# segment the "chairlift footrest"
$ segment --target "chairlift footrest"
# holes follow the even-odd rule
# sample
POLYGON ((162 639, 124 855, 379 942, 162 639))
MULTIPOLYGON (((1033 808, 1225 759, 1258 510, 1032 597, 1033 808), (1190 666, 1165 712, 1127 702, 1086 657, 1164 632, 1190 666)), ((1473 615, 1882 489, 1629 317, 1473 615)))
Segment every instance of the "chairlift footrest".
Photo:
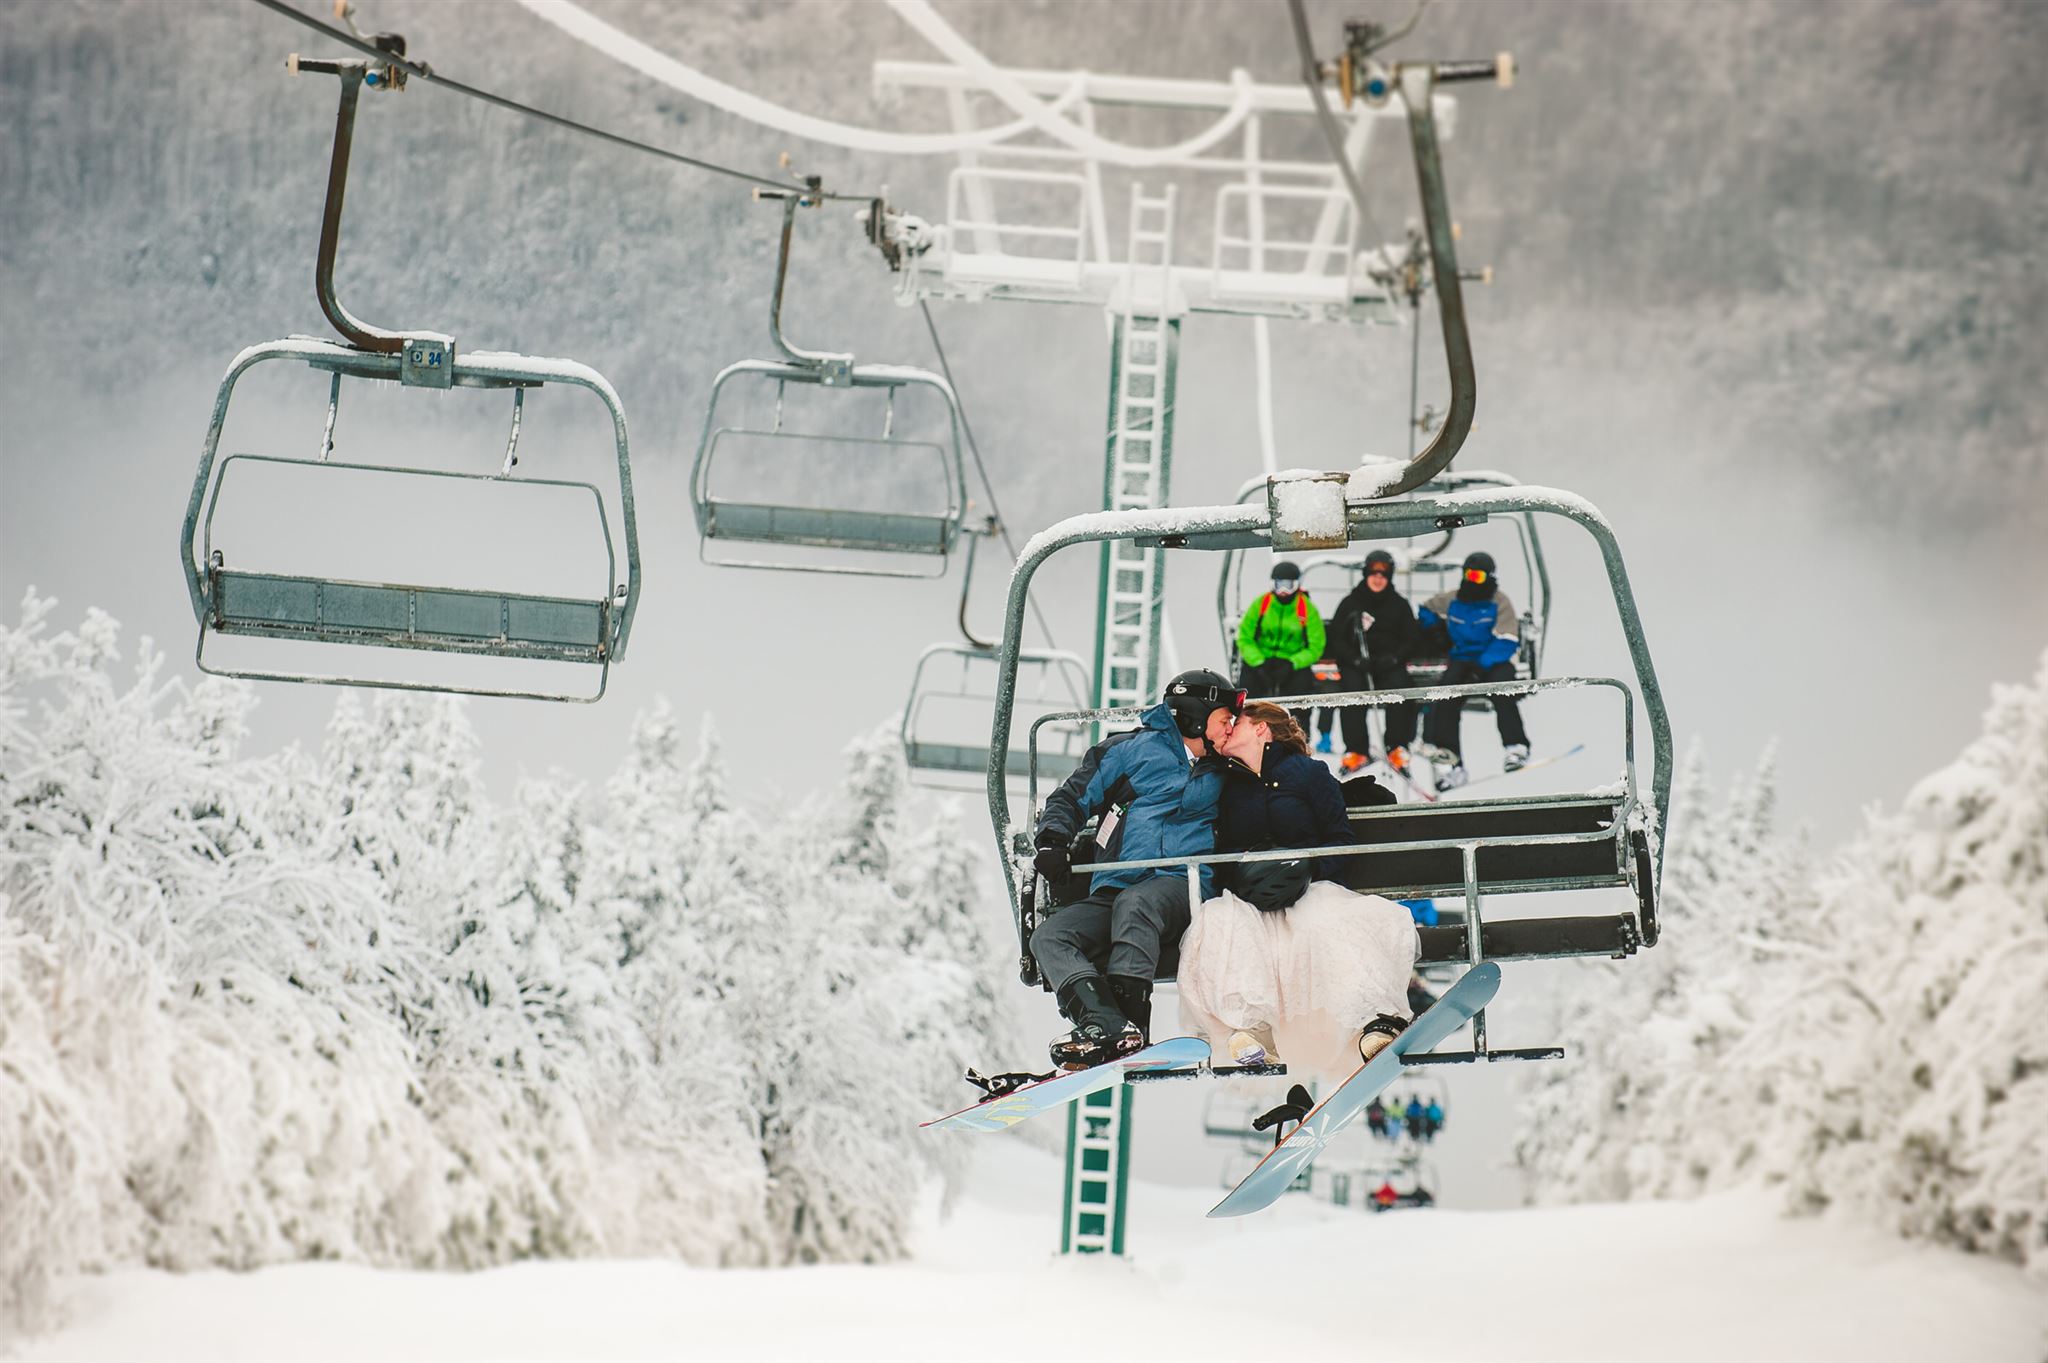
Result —
POLYGON ((1131 1072, 1125 1076, 1125 1082, 1133 1084, 1172 1080, 1191 1080, 1207 1078, 1252 1078, 1285 1076, 1289 1070, 1284 1062, 1255 1065, 1190 1066, 1181 1068, 1131 1072))
POLYGON ((1435 1065, 1501 1061, 1533 1061, 1563 1059, 1566 1053, 1562 1045, 1512 1049, 1489 1049, 1484 1055, 1473 1052, 1441 1052, 1411 1053, 1403 1056, 1403 1064, 1410 1066, 1435 1065))

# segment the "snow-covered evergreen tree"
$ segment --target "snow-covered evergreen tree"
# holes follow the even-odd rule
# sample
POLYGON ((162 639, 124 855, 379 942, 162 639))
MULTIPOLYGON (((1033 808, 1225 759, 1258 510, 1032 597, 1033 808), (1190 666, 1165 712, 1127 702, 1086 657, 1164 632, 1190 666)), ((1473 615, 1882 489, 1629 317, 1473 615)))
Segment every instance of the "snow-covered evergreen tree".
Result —
POLYGON ((1680 1196, 1750 1178, 1783 1188, 1796 1211, 1838 1206, 1869 1221, 2048 1269, 2048 1021, 2039 1004, 2048 994, 2048 655, 2032 685, 1998 687, 1982 733, 1951 766, 1920 782, 1897 813, 1872 812, 1864 831, 1814 875, 1802 874, 1799 842, 1775 835, 1770 761, 1717 812, 1708 814, 1697 753, 1678 781, 1664 881, 1665 944, 1634 962, 1589 966, 1599 983, 1573 992, 1564 1027, 1575 1057, 1536 1081, 1518 1154, 1539 1199, 1680 1196))
POLYGON ((495 807, 479 782, 476 741, 458 702, 342 693, 318 753, 241 754, 254 691, 234 682, 164 683, 162 659, 145 641, 128 682, 117 683, 118 629, 96 611, 74 632, 50 633, 51 604, 29 594, 16 627, 0 626, 0 1208, 0 1316, 33 1323, 54 1273, 139 1262, 182 1268, 330 1257, 419 1266, 473 1266, 538 1254, 668 1254, 707 1264, 877 1260, 903 1253, 910 1213, 935 1155, 913 1126, 984 1044, 993 961, 975 927, 974 860, 946 827, 910 807, 899 758, 877 739, 855 745, 847 791, 761 826, 729 798, 714 731, 688 767, 666 706, 639 718, 625 762, 598 799, 557 780, 528 781, 508 808, 495 807))

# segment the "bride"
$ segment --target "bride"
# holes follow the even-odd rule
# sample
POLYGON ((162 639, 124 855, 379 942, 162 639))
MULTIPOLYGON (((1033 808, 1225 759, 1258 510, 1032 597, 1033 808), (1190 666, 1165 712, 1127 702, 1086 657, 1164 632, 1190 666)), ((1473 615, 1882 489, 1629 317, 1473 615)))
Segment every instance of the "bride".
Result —
MULTIPOLYGON (((1182 1028, 1195 1035, 1228 1039, 1229 1058, 1238 1065, 1287 1061, 1291 1071, 1340 1081, 1392 1040, 1411 1020, 1406 989, 1420 948, 1411 915, 1403 906, 1380 896, 1356 893, 1340 883, 1356 869, 1357 858, 1329 857, 1220 866, 1223 893, 1205 903, 1182 941, 1178 977, 1182 1028)), ((1252 701, 1219 751, 1230 763, 1219 810, 1219 852, 1355 845, 1341 787, 1329 768, 1310 755, 1305 734, 1284 707, 1252 701)))

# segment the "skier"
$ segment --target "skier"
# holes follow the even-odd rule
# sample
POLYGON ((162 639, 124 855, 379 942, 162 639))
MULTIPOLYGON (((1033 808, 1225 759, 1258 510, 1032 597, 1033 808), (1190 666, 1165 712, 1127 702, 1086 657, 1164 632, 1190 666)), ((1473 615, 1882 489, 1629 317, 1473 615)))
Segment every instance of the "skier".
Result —
MULTIPOLYGON (((1344 672, 1347 689, 1398 690, 1414 685, 1406 663, 1420 641, 1420 631, 1409 603, 1392 585, 1394 559, 1386 549, 1375 549, 1365 556, 1363 581, 1342 599, 1330 624, 1331 650, 1344 672)), ((1414 705, 1403 703, 1385 708, 1383 746, 1388 765, 1403 771, 1418 723, 1414 705)), ((1353 707, 1344 711, 1345 768, 1350 771, 1371 761, 1367 708, 1353 707)))
POLYGON ((1442 1128, 1444 1113, 1440 1102, 1432 1097, 1425 1109, 1425 1134, 1427 1139, 1433 1141, 1442 1128))
POLYGON ((1400 1098, 1389 1096, 1386 1102, 1386 1116, 1389 1140, 1398 1140, 1405 1126, 1406 1108, 1400 1098))
POLYGON ((1376 1095, 1365 1110, 1366 1121, 1371 1132, 1375 1137, 1386 1138, 1386 1109, 1380 1098, 1376 1095))
POLYGON ((1406 1129, 1411 1139, 1420 1144, 1423 1138, 1426 1108, 1419 1098, 1411 1095, 1407 1103, 1404 1115, 1406 1129))
MULTIPOLYGON (((1227 1050, 1237 1065, 1263 1064, 1284 1049, 1292 1066, 1341 1080, 1384 1047, 1407 1026, 1406 988, 1419 948, 1409 912, 1388 899, 1352 891, 1344 883, 1364 871, 1360 858, 1309 856, 1298 859, 1243 862, 1224 869, 1222 895, 1208 902, 1182 943, 1178 977, 1183 1026, 1197 1035, 1228 1037, 1227 1050)), ((1346 813, 1344 790, 1330 769, 1309 754, 1306 736, 1287 710, 1269 702, 1250 701, 1221 749, 1228 765, 1220 804, 1217 846, 1220 852, 1353 846, 1356 839, 1346 813)))
POLYGON ((1399 1202, 1399 1195, 1389 1180, 1383 1182, 1380 1188, 1375 1191, 1373 1198, 1378 1207, 1383 1210, 1391 1208, 1399 1202))
MULTIPOLYGON (((1312 667, 1323 656, 1327 633, 1320 612, 1300 586, 1300 570, 1293 562, 1280 561, 1272 569, 1272 590, 1262 595, 1244 612, 1237 639, 1241 663, 1240 683, 1248 698, 1308 694, 1315 690, 1312 667)), ((1306 730, 1310 713, 1305 709, 1295 712, 1297 723, 1306 730)))
MULTIPOLYGON (((1441 631, 1448 635, 1448 661, 1442 680, 1445 685, 1514 680, 1513 660, 1520 644, 1518 618, 1510 598, 1498 590, 1495 564, 1491 555, 1476 551, 1464 560, 1463 578, 1455 593, 1438 593, 1420 609, 1419 622, 1424 631, 1441 631)), ((1449 765, 1438 773, 1435 784, 1441 793, 1462 785, 1468 780, 1461 756, 1460 723, 1464 704, 1462 698, 1433 701, 1423 735, 1432 752, 1449 758, 1449 765)), ((1491 699, 1504 751, 1504 771, 1515 772, 1528 762, 1530 747, 1516 699, 1497 695, 1491 699)))
MULTIPOLYGON (((1035 868, 1050 883, 1072 870, 1074 838, 1088 818, 1101 816, 1095 839, 1100 862, 1206 854, 1213 849, 1223 763, 1215 754, 1243 706, 1243 693, 1214 671, 1194 669, 1169 681, 1161 703, 1144 712, 1142 727, 1111 736, 1089 749, 1080 765, 1046 801, 1036 832, 1035 868)), ((1051 913, 1032 933, 1031 950, 1074 1029, 1049 1047, 1054 1064, 1069 1069, 1085 1068, 1147 1045, 1153 985, 1162 954, 1178 941, 1190 921, 1188 883, 1179 871, 1126 871, 1094 873, 1088 895, 1051 913)))

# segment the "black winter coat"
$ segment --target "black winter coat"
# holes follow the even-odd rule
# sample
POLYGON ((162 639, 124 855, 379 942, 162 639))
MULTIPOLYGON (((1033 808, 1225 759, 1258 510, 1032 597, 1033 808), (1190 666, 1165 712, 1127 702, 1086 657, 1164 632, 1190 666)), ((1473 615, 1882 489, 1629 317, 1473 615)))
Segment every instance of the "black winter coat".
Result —
MULTIPOLYGON (((1231 852, 1272 849, 1354 845, 1357 841, 1349 821, 1342 787, 1327 766, 1310 755, 1290 752, 1276 743, 1267 745, 1259 774, 1237 759, 1229 759, 1218 814, 1218 851, 1231 852)), ((1343 882, 1360 867, 1358 857, 1317 858, 1311 862, 1312 879, 1343 882)))
POLYGON ((1329 651, 1343 666, 1358 667, 1365 662, 1359 651, 1359 625, 1363 616, 1370 615, 1373 621, 1364 634, 1365 645, 1374 657, 1403 661, 1414 655, 1421 641, 1421 631, 1409 602, 1390 585, 1384 592, 1374 593, 1363 581, 1341 600, 1329 626, 1329 651))

